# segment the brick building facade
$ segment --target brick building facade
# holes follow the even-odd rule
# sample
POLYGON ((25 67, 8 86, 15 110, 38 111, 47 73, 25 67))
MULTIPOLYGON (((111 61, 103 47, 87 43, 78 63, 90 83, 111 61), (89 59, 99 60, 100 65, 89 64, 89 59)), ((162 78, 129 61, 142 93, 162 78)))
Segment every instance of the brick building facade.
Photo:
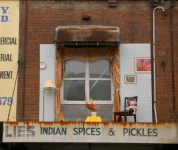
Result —
MULTIPOLYGON (((169 122, 178 122, 178 104, 177 100, 178 90, 178 37, 178 6, 175 5, 175 1, 159 0, 150 1, 148 0, 97 0, 93 1, 87 0, 70 0, 66 1, 58 0, 21 0, 19 3, 19 56, 19 60, 23 60, 22 65, 19 65, 17 88, 17 94, 16 123, 10 121, 10 126, 14 123, 13 130, 14 138, 19 138, 16 134, 16 127, 18 123, 22 121, 27 125, 36 121, 41 128, 41 124, 46 125, 45 123, 41 123, 40 117, 40 90, 42 89, 40 86, 40 52, 42 43, 55 47, 55 35, 57 27, 84 26, 102 26, 119 27, 120 33, 120 46, 125 50, 123 45, 129 44, 130 48, 135 44, 147 45, 152 60, 151 85, 151 114, 151 121, 144 121, 149 123, 154 126, 158 124, 151 123, 157 121, 158 123, 169 122), (156 101, 154 104, 154 71, 153 59, 154 55, 153 48, 153 10, 160 5, 166 11, 166 15, 160 8, 155 11, 155 63, 156 101), (155 116, 155 105, 156 107, 157 119, 155 116)), ((77 143, 78 141, 74 144, 68 143, 44 143, 25 143, 22 137, 21 141, 25 144, 4 144, 4 148, 19 149, 35 148, 42 149, 45 147, 45 149, 57 149, 61 147, 65 147, 65 149, 117 149, 121 149, 125 148, 130 149, 136 148, 141 149, 145 148, 150 149, 165 149, 169 148, 173 149, 177 148, 177 145, 170 145, 158 144, 150 141, 144 142, 144 134, 138 138, 138 143, 145 143, 143 144, 139 144, 132 142, 130 145, 126 144, 113 144, 112 142, 99 144, 100 143, 77 143), (152 144, 145 144, 148 142, 152 144)), ((18 128, 18 132, 23 131, 28 134, 24 134, 25 140, 28 140, 27 136, 33 135, 36 131, 39 135, 41 130, 36 127, 36 130, 22 130, 18 128)), ((10 133, 2 136, 11 141, 10 133)), ((111 106, 113 105, 109 104, 108 111, 112 115, 111 106)), ((144 116, 148 112, 144 112, 144 108, 138 108, 142 110, 144 116)), ((47 133, 45 140, 51 140, 47 133)), ((75 123, 79 126, 76 122, 85 122, 76 119, 75 123)), ((139 102, 144 103, 144 99, 139 99, 139 102)), ((101 111, 105 113, 105 107, 101 106, 103 110, 101 111)), ((0 132, 3 132, 2 124, 0 124, 1 128, 0 132)), ((144 53, 145 51, 138 50, 140 53, 144 53)), ((40 137, 38 141, 44 142, 40 137)), ((177 141, 170 141, 173 143, 177 143, 177 141)), ((55 123, 55 118, 51 120, 55 123)), ((152 133, 148 129, 148 134, 152 133)), ((169 126, 163 126, 167 129, 169 126)), ((79 111, 76 113, 84 113, 79 111)), ((129 126, 133 126, 131 122, 129 126)), ((5 12, 5 5, 3 9, 5 12)), ((137 124, 138 126, 143 123, 137 124)), ((177 131, 175 128, 173 131, 177 131)), ((173 137, 175 140, 177 137, 173 137)), ((69 122, 71 121, 69 117, 69 122)))
MULTIPOLYGON (((62 1, 20 1, 20 11, 19 48, 19 59, 25 60, 22 66, 19 70, 17 104, 17 121, 39 121, 39 77, 40 79, 39 70, 40 57, 39 44, 54 44, 55 30, 56 26, 86 25, 93 25, 116 26, 120 27, 120 33, 121 43, 127 44, 128 43, 151 43, 151 50, 153 50, 152 45, 153 45, 152 38, 153 37, 152 30, 152 19, 153 10, 156 6, 160 6, 164 7, 166 11, 166 15, 163 15, 163 11, 158 9, 155 13, 156 39, 156 45, 155 43, 156 53, 156 103, 158 122, 171 122, 171 114, 174 121, 178 121, 176 111, 178 107, 177 99, 178 91, 177 82, 178 84, 178 58, 177 60, 178 50, 178 8, 176 7, 170 9, 170 1, 164 1, 163 5, 161 2, 152 4, 151 2, 141 0, 135 1, 119 0, 116 7, 109 7, 109 1, 62 1), (166 66, 164 67, 160 65, 161 60, 166 60, 166 66), (90 16, 90 20, 86 21, 81 18, 84 16, 90 16), (173 83, 173 70, 174 69, 174 86, 173 83), (172 69, 172 63, 175 65, 172 69), (171 21, 173 23, 171 29, 171 21), (172 57, 172 49, 174 53, 172 57), (166 74, 166 83, 165 80, 165 75, 166 74), (165 67, 165 74, 164 75, 164 69, 165 67), (168 106, 170 101, 170 107, 168 106), (171 32, 173 36, 171 37, 171 32)), ((152 72, 152 91, 153 89, 153 74, 152 72)), ((153 93, 152 98, 155 97, 153 93)), ((154 111, 153 113, 153 119, 154 117, 154 111)))

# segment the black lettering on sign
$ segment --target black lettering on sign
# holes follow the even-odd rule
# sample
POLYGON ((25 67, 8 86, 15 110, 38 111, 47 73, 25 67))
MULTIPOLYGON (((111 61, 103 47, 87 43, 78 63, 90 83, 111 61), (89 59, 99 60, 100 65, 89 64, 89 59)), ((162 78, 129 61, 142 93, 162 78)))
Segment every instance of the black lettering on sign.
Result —
POLYGON ((12 61, 12 54, 0 54, 0 61, 12 61))
POLYGON ((123 128, 123 135, 124 137, 126 133, 127 134, 128 133, 128 129, 127 128, 123 128))
POLYGON ((9 132, 9 126, 6 126, 5 129, 5 137, 12 137, 12 134, 9 134, 8 130, 9 132))
POLYGON ((0 71, 0 79, 12 79, 12 75, 13 71, 0 71))
POLYGON ((142 128, 142 136, 147 136, 147 134, 145 134, 145 130, 146 129, 142 128))
POLYGON ((56 134, 62 135, 61 134, 60 129, 58 127, 55 133, 56 134))
POLYGON ((35 137, 35 131, 31 129, 35 129, 35 126, 27 126, 27 132, 31 134, 26 134, 28 138, 29 137, 35 137))
POLYGON ((25 126, 18 126, 18 128, 17 132, 18 136, 16 137, 25 137, 25 126))
POLYGON ((78 128, 73 128, 73 131, 76 132, 72 134, 75 135, 79 134, 78 133, 78 130, 77 132, 78 128))
POLYGON ((138 129, 137 127, 137 136, 140 135, 138 136, 142 136, 141 132, 140 134, 141 128, 138 129))
POLYGON ((54 128, 50 127, 41 127, 41 135, 67 135, 67 128, 62 128, 64 127, 61 128, 57 127, 59 128, 52 127, 54 128))
POLYGON ((155 129, 150 128, 146 129, 142 128, 123 128, 123 136, 143 136, 141 137, 146 136, 154 136, 154 137, 158 136, 157 129, 153 128, 155 129))
POLYGON ((12 126, 14 127, 5 126, 5 138, 13 138, 11 137, 15 138, 26 137, 30 138, 31 137, 35 137, 35 133, 34 129, 35 131, 35 126, 26 126, 28 127, 22 126, 12 126))
POLYGON ((153 129, 153 131, 154 135, 152 136, 156 136, 154 137, 158 136, 157 129, 153 129))
POLYGON ((148 136, 152 136, 152 132, 153 132, 151 128, 148 128, 148 136))
POLYGON ((13 137, 16 137, 16 126, 14 126, 13 129, 13 137))
POLYGON ((100 128, 82 128, 78 127, 80 128, 74 127, 76 128, 73 128, 74 133, 72 134, 75 135, 98 135, 96 136, 101 135, 100 128))
POLYGON ((17 45, 17 38, 15 37, 0 37, 0 45, 17 45))
POLYGON ((97 134, 95 135, 100 135, 102 133, 98 130, 100 130, 100 128, 96 128, 96 130, 97 134))
POLYGON ((79 128, 79 135, 83 132, 83 128, 79 128))
POLYGON ((136 136, 136 128, 132 128, 131 130, 131 134, 132 136, 136 136))
POLYGON ((89 128, 86 129, 86 134, 89 135, 90 135, 90 132, 87 131, 91 129, 89 128))
POLYGON ((95 135, 95 128, 91 128, 91 135, 95 135))

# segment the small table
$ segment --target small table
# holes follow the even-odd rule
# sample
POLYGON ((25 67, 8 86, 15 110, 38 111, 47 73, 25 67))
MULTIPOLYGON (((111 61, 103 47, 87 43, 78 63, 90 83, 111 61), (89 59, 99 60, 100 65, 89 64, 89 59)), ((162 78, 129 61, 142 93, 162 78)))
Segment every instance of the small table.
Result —
POLYGON ((117 114, 119 116, 124 116, 124 119, 126 123, 127 121, 127 116, 134 116, 134 120, 136 123, 136 114, 129 114, 129 112, 127 111, 120 111, 116 112, 112 112, 114 113, 114 122, 116 122, 116 118, 117 114))
POLYGON ((102 120, 100 116, 88 116, 85 121, 86 122, 102 122, 102 120))

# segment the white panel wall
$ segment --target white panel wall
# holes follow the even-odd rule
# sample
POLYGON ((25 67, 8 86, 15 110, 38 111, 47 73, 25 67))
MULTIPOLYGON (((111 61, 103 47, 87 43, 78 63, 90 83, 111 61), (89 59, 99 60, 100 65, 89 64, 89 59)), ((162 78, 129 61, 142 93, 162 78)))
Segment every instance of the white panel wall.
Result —
MULTIPOLYGON (((43 87, 46 81, 46 80, 51 79, 54 81, 55 81, 55 45, 53 44, 41 44, 40 47, 40 62, 45 62, 46 64, 46 68, 44 69, 40 69, 40 102, 39 121, 43 121, 43 87)), ((54 121, 54 90, 50 91, 48 89, 45 93, 44 110, 44 121, 54 121)))
MULTIPOLYGON (((121 44, 120 47, 120 54, 121 74, 120 72, 121 78, 121 110, 124 110, 124 97, 133 96, 138 96, 138 103, 137 118, 137 122, 152 122, 152 104, 151 83, 151 74, 136 74, 135 75, 137 75, 137 84, 124 84, 124 75, 134 75, 134 62, 134 57, 150 57, 150 44, 121 44)), ((44 120, 43 119, 43 84, 44 86, 46 80, 49 79, 55 80, 55 46, 52 44, 41 44, 40 47, 40 62, 44 61, 47 65, 46 69, 42 70, 40 68, 40 121, 44 120)), ((45 118, 44 121, 54 121, 54 91, 46 91, 45 98, 45 103, 44 114, 45 118)), ((133 117, 128 117, 128 122, 134 122, 133 117)))
MULTIPOLYGON (((121 79, 121 110, 124 110, 124 97, 134 96, 138 96, 138 101, 137 108, 138 106, 137 115, 137 122, 152 122, 152 103, 151 84, 151 74, 135 74, 134 71, 134 57, 150 57, 150 44, 121 44, 120 47, 120 67, 121 73, 120 71, 121 79), (137 84, 124 84, 124 75, 137 75, 137 84)), ((134 121, 133 118, 134 117, 128 117, 128 120, 129 122, 134 121)))

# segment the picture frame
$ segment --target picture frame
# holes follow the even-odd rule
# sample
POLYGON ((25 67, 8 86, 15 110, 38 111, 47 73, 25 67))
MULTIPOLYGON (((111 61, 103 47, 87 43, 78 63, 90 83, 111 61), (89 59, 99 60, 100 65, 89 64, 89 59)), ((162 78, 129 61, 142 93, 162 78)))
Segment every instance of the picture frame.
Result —
POLYGON ((124 84, 137 84, 137 75, 124 75, 124 84))
POLYGON ((151 58, 149 57, 135 57, 134 60, 134 73, 137 73, 135 74, 140 73, 151 73, 151 58))

